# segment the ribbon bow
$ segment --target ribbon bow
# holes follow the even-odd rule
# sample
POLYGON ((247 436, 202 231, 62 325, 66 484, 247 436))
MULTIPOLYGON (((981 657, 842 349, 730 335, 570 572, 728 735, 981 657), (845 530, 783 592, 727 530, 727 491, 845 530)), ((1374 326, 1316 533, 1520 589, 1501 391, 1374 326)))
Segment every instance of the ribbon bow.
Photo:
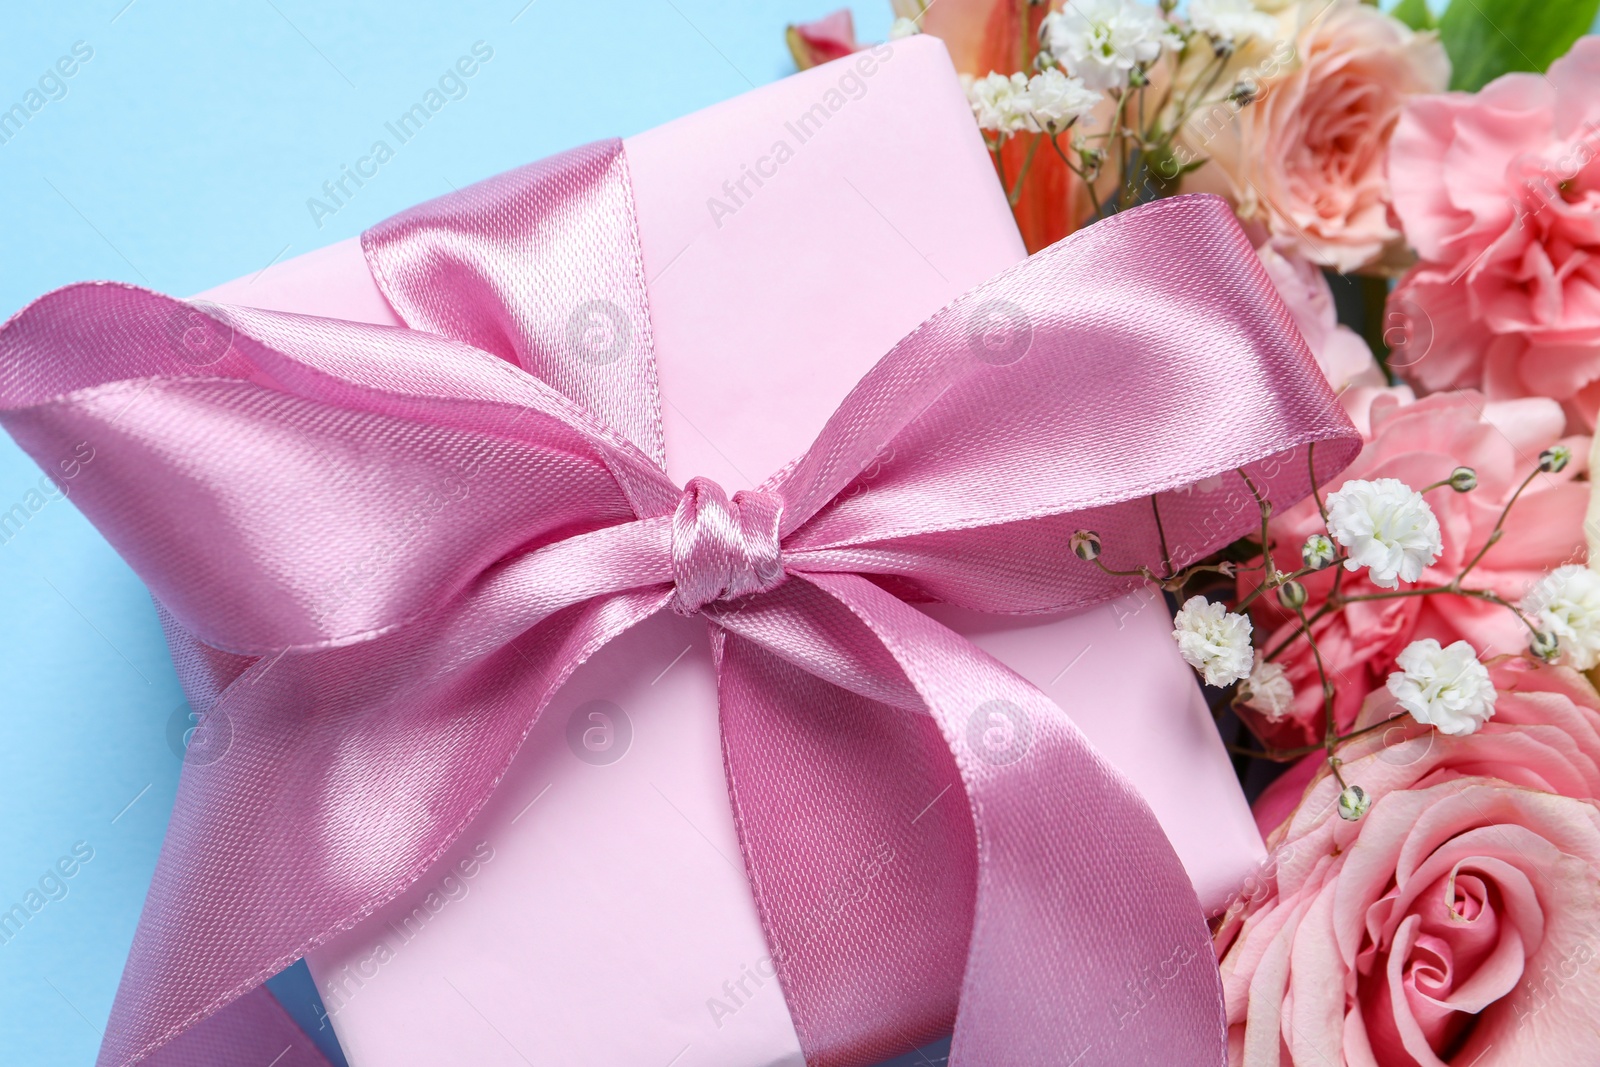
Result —
POLYGON ((808 1063, 865 1064, 954 1023, 954 1063, 976 1065, 1223 1063, 1221 995, 1203 917, 1184 871, 1143 800, 1039 690, 907 602, 926 599, 994 612, 1053 612, 1099 603, 1133 586, 1068 551, 1075 528, 1099 530, 1111 568, 1199 558, 1251 528, 1257 510, 1239 470, 1279 507, 1309 492, 1311 468, 1326 481, 1360 445, 1225 204, 1184 196, 1116 216, 1041 252, 945 307, 900 342, 854 388, 810 450, 755 490, 728 495, 702 478, 680 490, 666 478, 648 312, 622 144, 612 140, 523 168, 396 216, 362 238, 373 275, 409 330, 183 302, 123 284, 74 285, 38 299, 0 332, 0 419, 46 470, 87 440, 97 459, 73 485, 74 499, 152 588, 191 701, 232 730, 227 759, 189 761, 99 1062, 173 1061, 225 1043, 264 979, 405 890, 473 820, 553 692, 597 648, 662 608, 703 615, 711 623, 730 787, 753 888, 808 1063), (850 868, 940 782, 959 784, 969 803, 938 808, 871 898, 823 914, 817 888, 850 868))

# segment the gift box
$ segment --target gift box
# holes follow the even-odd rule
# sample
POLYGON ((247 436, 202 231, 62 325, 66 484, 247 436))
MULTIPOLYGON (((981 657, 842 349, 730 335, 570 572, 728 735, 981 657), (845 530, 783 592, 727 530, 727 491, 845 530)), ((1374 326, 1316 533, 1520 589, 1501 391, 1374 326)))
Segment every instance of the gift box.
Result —
MULTIPOLYGON (((577 404, 623 415, 614 429, 519 379, 506 387, 558 423, 566 456, 589 449, 622 481, 650 457, 624 442, 659 436, 667 476, 686 486, 672 526, 673 603, 742 637, 660 609, 663 601, 573 661, 470 822, 401 887, 367 890, 353 921, 301 945, 335 1031, 355 1067, 411 1062, 653 1064, 869 1063, 948 1031, 979 974, 988 1009, 1003 1020, 1044 971, 1070 972, 1077 961, 1035 957, 1011 941, 1010 994, 967 951, 975 894, 982 909, 984 825, 1009 852, 1034 847, 1005 836, 1008 817, 1022 824, 1069 811, 1047 776, 1030 787, 1044 808, 982 788, 1081 742, 1034 698, 1063 708, 1097 751, 1069 764, 1108 792, 1077 795, 1115 819, 1091 828, 1076 854, 1021 869, 1039 952, 1050 952, 1055 913, 1160 893, 1179 908, 1218 912, 1264 854, 1193 674, 1173 644, 1162 597, 1137 581, 1073 570, 1093 606, 995 616, 972 610, 976 598, 952 585, 939 597, 882 574, 915 608, 870 591, 851 609, 868 624, 933 635, 929 659, 915 641, 884 640, 923 696, 834 664, 830 631, 800 673, 780 659, 751 661, 770 615, 720 605, 781 587, 783 574, 761 575, 748 547, 757 542, 768 474, 829 479, 867 497, 905 470, 893 447, 860 453, 844 477, 812 447, 837 427, 836 408, 870 426, 872 390, 917 354, 914 336, 965 322, 962 360, 977 359, 979 377, 1026 355, 1013 343, 1053 324, 1026 313, 1027 276, 1005 272, 1025 257, 1004 197, 942 44, 918 38, 829 64, 625 141, 631 214, 559 167, 592 167, 615 181, 615 158, 602 151, 530 177, 541 239, 580 271, 612 269, 643 284, 653 364, 628 363, 639 321, 612 301, 529 288, 513 240, 507 291, 496 295, 544 312, 551 300, 566 330, 558 347, 590 369, 546 365, 577 404), (947 752, 928 720, 864 713, 868 706, 918 707, 968 675, 1011 695, 978 705, 947 752), (720 578, 725 588, 694 596, 715 523, 694 507, 741 522, 748 572, 720 578), (1136 799, 1118 799, 1131 782, 1177 854, 1191 889, 1162 882, 1165 844, 1154 850, 1136 799), (767 758, 766 810, 729 800, 735 774, 767 758), (872 944, 805 944, 866 912, 881 932, 872 944), (757 730, 745 714, 776 693, 796 712, 757 730), (660 425, 627 423, 659 381, 660 425), (852 807, 863 796, 838 782, 879 790, 880 811, 852 807), (955 861, 979 825, 979 868, 955 861), (795 958, 820 952, 824 964, 795 979, 795 958), (607 391, 592 391, 594 366, 614 366, 607 391), (1000 274, 987 303, 962 296, 1000 274)), ((153 465, 140 459, 158 436, 153 490, 176 499, 202 487, 182 522, 121 486, 81 495, 86 512, 100 518, 126 508, 139 518, 120 547, 158 588, 170 637, 196 708, 243 687, 259 714, 207 716, 185 770, 185 787, 218 791, 187 815, 183 796, 135 954, 160 971, 183 958, 173 932, 245 905, 269 930, 220 932, 241 956, 267 955, 300 936, 291 907, 275 906, 273 893, 317 907, 385 866, 434 813, 413 781, 448 782, 428 751, 386 752, 381 714, 341 721, 342 700, 405 703, 409 685, 449 694, 449 675, 499 656, 493 644, 461 652, 447 615, 436 623, 349 630, 380 588, 423 619, 428 600, 406 585, 404 563, 478 547, 443 541, 430 521, 501 455, 463 455, 448 400, 501 386, 475 360, 496 346, 494 330, 513 331, 491 300, 481 321, 458 303, 404 304, 405 278, 373 275, 420 266, 449 281, 482 248, 463 204, 499 225, 523 195, 522 177, 390 221, 371 240, 388 251, 351 241, 217 288, 192 305, 89 292, 110 311, 59 315, 79 293, 22 315, 7 350, 27 360, 43 346, 67 363, 103 348, 119 366, 115 389, 28 370, 9 385, 10 428, 30 450, 48 456, 64 432, 48 397, 84 404, 92 426, 122 429, 98 471, 109 483, 135 481, 153 465), (186 899, 183 882, 227 849, 249 898, 252 863, 294 849, 278 839, 309 833, 316 892, 284 881, 265 901, 186 899), (269 527, 295 553, 354 530, 372 542, 314 581, 291 562, 214 554, 214 540, 253 546, 269 527), (147 393, 166 404, 172 368, 187 359, 180 421, 128 428, 124 413, 147 393), (319 776, 286 794, 271 780, 302 735, 319 776), (438 675, 406 679, 363 646, 410 649, 400 661, 426 662, 438 652, 438 675), (227 838, 208 822, 269 792, 271 808, 227 838), (367 511, 370 490, 349 472, 414 501, 410 511, 367 511), (386 434, 411 435, 413 453, 390 468, 374 461, 386 434), (480 338, 469 356, 429 334, 361 329, 352 322, 480 338), (205 479, 243 478, 260 484, 221 505, 205 479), (365 789, 342 803, 339 779, 362 759, 365 789), (362 411, 357 417, 282 399, 308 393, 362 411), (338 327, 226 309, 243 307, 342 320, 338 327), (390 386, 411 376, 403 408, 381 411, 390 386), (240 455, 214 450, 214 433, 235 434, 240 455), (203 478, 188 471, 188 454, 207 455, 203 478), (277 456, 303 476, 278 481, 277 456), (189 632, 190 618, 208 626, 208 645, 189 632), (326 470, 322 485, 304 481, 305 470, 326 470), (323 603, 321 615, 300 614, 302 603, 323 603)), ((1336 439, 1316 466, 1342 463, 1355 439, 1224 206, 1182 203, 1145 217, 1137 233, 1164 236, 1179 261, 1147 289, 1124 246, 1119 269, 1138 285, 1115 295, 1115 273, 1089 303, 1155 296, 1149 328, 1106 322, 1113 346, 1162 348, 1162 332, 1202 322, 1186 357, 1234 360, 1241 412, 1217 421, 1223 455, 1167 432, 1144 451, 1131 424, 1114 431, 1121 449, 1083 441, 1117 491, 1090 489, 1075 506, 1125 532, 1125 549, 1167 552, 1168 532, 1143 517, 1159 492, 1169 519, 1172 559, 1193 558, 1236 537, 1251 521, 1255 481, 1225 487, 1223 473, 1265 459, 1260 482, 1279 501, 1305 494, 1309 440, 1336 439), (1227 277, 1210 289, 1185 277, 1189 256, 1227 277)), ((1209 1000, 1203 928, 1148 917, 1152 943, 1116 989, 1082 994, 1110 1005, 1084 1031, 1148 1027, 1209 1000)), ((209 1039, 226 1002, 200 1003, 188 976, 151 996, 126 976, 122 996, 134 1004, 112 1025, 158 1037, 110 1052, 111 1063, 168 1041, 183 1026, 209 1039), (187 996, 197 1005, 187 1018, 170 1006, 187 996)), ((899 381, 892 397, 933 410, 954 384, 937 385, 937 364, 899 381)), ((1084 397, 1115 394, 1122 368, 1084 363, 1084 397)), ((1174 368, 1155 360, 1128 387, 1163 396, 1174 368)), ((465 772, 456 735, 440 731, 437 764, 465 772)), ((1045 1043, 1053 1025, 1023 1011, 1036 1028, 1016 1049, 1073 1050, 1045 1043)), ((1065 575, 1065 536, 1032 542, 1065 575)), ((627 537, 662 537, 645 501, 627 537)), ((834 593, 824 546, 809 582, 834 593)), ((476 729, 465 713, 432 712, 450 730, 476 729)), ((1093 314, 1062 327, 1093 345, 1093 314)), ((1081 279, 1090 244, 1063 256, 1081 279)), ((1074 1006, 1045 997, 1043 1011, 1070 1017, 1074 1006)))
MULTIPOLYGON (((804 1063, 744 874, 721 764, 710 644, 703 623, 660 615, 613 642, 568 682, 466 838, 406 895, 308 958, 331 1023, 353 1067, 412 1062, 520 1063, 551 1056, 573 1065, 683 1063, 706 1067, 777 1067, 804 1063)), ((750 488, 803 451, 863 372, 930 313, 1026 255, 941 41, 914 37, 783 80, 627 140, 661 384, 668 473, 680 484, 703 474, 730 488, 750 488), (781 395, 779 417, 746 399, 781 395)), ((1195 678, 1175 652, 1168 610, 1156 592, 1147 589, 1076 615, 1005 618, 938 605, 926 609, 1048 693, 1145 795, 1210 911, 1218 911, 1265 853, 1195 678)), ((354 238, 201 294, 207 300, 399 326, 354 238)))

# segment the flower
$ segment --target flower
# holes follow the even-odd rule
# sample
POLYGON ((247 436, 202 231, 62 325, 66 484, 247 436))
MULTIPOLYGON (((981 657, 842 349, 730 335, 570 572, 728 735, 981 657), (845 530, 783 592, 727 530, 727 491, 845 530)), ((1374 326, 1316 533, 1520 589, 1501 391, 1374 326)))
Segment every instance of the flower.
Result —
POLYGON ((1046 16, 1040 27, 1040 38, 1046 50, 1073 75, 1093 90, 1125 89, 1130 83, 1130 72, 1154 62, 1165 48, 1182 45, 1159 10, 1127 0, 1072 0, 1065 7, 1046 16))
POLYGON ((1069 540, 1069 545, 1074 554, 1086 561, 1092 561, 1099 558, 1101 554, 1101 537, 1094 531, 1080 530, 1073 533, 1069 540))
POLYGON ((1350 785, 1342 790, 1337 801, 1337 809, 1340 817, 1350 821, 1356 821, 1363 817, 1370 808, 1371 800, 1367 793, 1358 785, 1350 785))
POLYGON ((847 8, 841 8, 820 19, 805 23, 788 25, 785 32, 785 39, 798 69, 803 70, 856 52, 859 48, 854 29, 852 12, 847 8))
POLYGON ((1020 73, 1006 75, 993 71, 982 78, 961 77, 968 99, 980 128, 1006 137, 1023 130, 1052 134, 1060 133, 1091 112, 1103 96, 1085 88, 1080 79, 1068 77, 1054 68, 1029 78, 1020 73))
POLYGON ((1414 583, 1442 551, 1441 531, 1437 518, 1422 495, 1394 477, 1374 481, 1350 480, 1327 498, 1328 524, 1332 537, 1347 549, 1346 570, 1368 567, 1373 583, 1383 588, 1396 589, 1399 580, 1414 583))
POLYGON ((1101 94, 1087 89, 1081 79, 1064 75, 1060 70, 1051 68, 1029 79, 1023 105, 1027 111, 1026 128, 1037 133, 1058 134, 1089 114, 1103 98, 1101 94))
MULTIPOLYGON (((1451 738, 1413 720, 1382 685, 1369 694, 1351 726, 1378 724, 1394 719, 1393 726, 1343 744, 1338 752, 1349 763, 1378 750, 1379 763, 1352 771, 1371 787, 1373 768, 1385 772, 1376 784, 1395 783, 1393 771, 1411 769, 1423 774, 1428 763, 1455 776, 1482 773, 1477 744, 1503 745, 1505 733, 1516 733, 1520 755, 1549 750, 1543 758, 1495 764, 1492 774, 1530 786, 1600 801, 1600 696, 1584 676, 1564 667, 1535 667, 1518 658, 1507 658, 1488 669, 1498 695, 1494 717, 1474 734, 1451 738)), ((1253 806, 1259 829, 1266 837, 1290 815, 1310 783, 1327 768, 1321 750, 1297 763, 1265 789, 1253 806)))
MULTIPOLYGON (((1418 581, 1430 585, 1448 584, 1484 548, 1508 500, 1527 476, 1539 451, 1562 439, 1565 417, 1555 400, 1531 399, 1487 403, 1476 393, 1441 393, 1414 402, 1406 390, 1352 387, 1340 399, 1368 442, 1351 466, 1323 488, 1324 503, 1349 480, 1397 479, 1420 488, 1449 477, 1459 465, 1474 469, 1479 487, 1465 494, 1443 486, 1424 494, 1439 522, 1443 549, 1418 581)), ((1380 591, 1369 572, 1330 568, 1299 577, 1310 595, 1306 607, 1329 678, 1335 685, 1335 718, 1341 731, 1350 728, 1368 692, 1382 689, 1399 653, 1415 639, 1432 636, 1444 644, 1465 639, 1486 656, 1521 652, 1528 640, 1528 628, 1507 609, 1473 597, 1440 594, 1348 602, 1336 611, 1322 611, 1337 578, 1341 596, 1366 596, 1380 591)), ((1574 459, 1564 473, 1539 476, 1524 490, 1507 517, 1501 535, 1466 576, 1465 589, 1491 592, 1516 604, 1545 573, 1584 555, 1589 485, 1575 478, 1586 465, 1587 443, 1570 439, 1574 459)), ((1277 748, 1319 742, 1324 726, 1321 680, 1296 616, 1263 595, 1250 608, 1264 648, 1273 650, 1296 688, 1294 710, 1272 723, 1247 708, 1241 713, 1277 748)), ((1269 528, 1275 562, 1283 572, 1301 568, 1303 543, 1327 530, 1315 501, 1309 498, 1273 514, 1269 528)), ((1237 594, 1247 596, 1260 580, 1259 572, 1243 570, 1237 594)))
POLYGON ((921 30, 915 19, 903 16, 895 18, 887 35, 889 40, 896 40, 920 34, 921 30))
POLYGON ((1409 102, 1400 117, 1387 158, 1396 214, 1421 261, 1391 294, 1389 317, 1419 351, 1402 371, 1426 390, 1479 387, 1492 399, 1536 395, 1565 401, 1574 424, 1593 428, 1600 396, 1600 38, 1583 37, 1544 74, 1512 73, 1495 80, 1477 93, 1419 97, 1409 102))
POLYGON ((1336 557, 1336 550, 1331 540, 1326 535, 1312 534, 1302 545, 1301 556, 1303 564, 1307 569, 1314 571, 1323 569, 1330 565, 1336 557))
POLYGON ((1294 702, 1294 687, 1281 665, 1264 659, 1258 650, 1255 655, 1254 665, 1248 677, 1240 687, 1236 703, 1252 708, 1265 717, 1269 721, 1277 721, 1290 710, 1294 702))
POLYGON ((1557 661, 1585 671, 1600 665, 1600 576, 1586 566, 1570 564, 1558 568, 1538 581, 1522 601, 1522 610, 1537 620, 1542 630, 1557 639, 1557 661))
POLYGON ((1494 713, 1496 694, 1486 669, 1469 643, 1463 640, 1442 648, 1436 639, 1428 638, 1413 642, 1396 658, 1401 671, 1390 674, 1386 688, 1415 719, 1451 736, 1473 733, 1494 713))
POLYGON ((980 79, 962 78, 975 117, 981 129, 1008 136, 1026 128, 1029 120, 1027 90, 1029 81, 1021 72, 1008 75, 992 72, 980 79))
POLYGON ((1191 0, 1188 9, 1188 18, 1193 29, 1205 34, 1215 42, 1231 44, 1257 38, 1270 38, 1276 33, 1276 21, 1255 7, 1251 0, 1191 0))
POLYGON ((1318 364, 1336 393, 1352 385, 1383 387, 1385 379, 1367 343, 1353 330, 1337 322, 1337 313, 1328 279, 1317 266, 1298 255, 1289 246, 1279 247, 1268 241, 1257 249, 1258 258, 1289 311, 1318 364))
POLYGON ((1183 659, 1202 674, 1206 684, 1219 687, 1226 686, 1249 676, 1252 670, 1253 650, 1251 643, 1252 625, 1245 616, 1226 611, 1222 604, 1207 601, 1203 596, 1192 596, 1175 615, 1173 633, 1183 659))
MULTIPOLYGON (((1348 272, 1370 265, 1400 245, 1400 232, 1390 221, 1390 184, 1384 168, 1386 147, 1403 106, 1417 95, 1442 91, 1448 80, 1448 60, 1434 33, 1416 33, 1390 16, 1358 0, 1301 0, 1280 14, 1281 36, 1273 42, 1263 40, 1236 52, 1218 84, 1229 85, 1243 77, 1257 86, 1257 96, 1246 106, 1220 104, 1198 107, 1186 123, 1183 140, 1192 157, 1210 161, 1186 179, 1186 190, 1219 192, 1229 197, 1243 220, 1264 225, 1272 237, 1312 263, 1348 272)), ((1186 63, 1178 82, 1180 91, 1211 77, 1201 61, 1186 63)))
MULTIPOLYGON (((1600 952, 1592 943, 1600 912, 1600 698, 1581 676, 1562 668, 1531 668, 1512 660, 1493 673, 1503 697, 1497 719, 1469 737, 1447 737, 1406 721, 1343 746, 1341 775, 1366 793, 1371 805, 1360 821, 1347 821, 1337 812, 1341 786, 1328 771, 1294 784, 1284 816, 1269 823, 1272 859, 1216 932, 1233 1064, 1254 1067, 1324 1064, 1405 1067, 1451 1063, 1579 1067, 1593 1062, 1593 1034, 1600 1025, 1600 952)), ((1392 696, 1379 691, 1362 718, 1378 724, 1396 711, 1392 696)), ((1320 754, 1302 767, 1326 768, 1320 754)))
MULTIPOLYGON (((991 73, 1035 75, 1053 64, 1053 58, 1040 50, 1038 32, 1050 4, 1018 4, 1010 0, 890 0, 897 26, 913 21, 922 33, 942 40, 959 74, 975 79, 991 73)), ((1011 210, 1027 249, 1033 252, 1053 244, 1093 216, 1096 197, 1048 144, 1033 152, 1031 164, 1024 168, 1034 138, 1005 136, 997 147, 997 163, 1009 180, 1008 191, 1017 194, 1011 210), (1015 184, 1022 174, 1020 189, 1015 184)), ((1104 100, 1093 116, 1080 117, 1074 129, 1106 125, 1114 108, 1104 100)), ((1154 84, 1163 85, 1158 70, 1152 72, 1154 84)))
POLYGON ((1558 473, 1563 470, 1571 460, 1572 456, 1571 447, 1559 444, 1542 451, 1539 456, 1539 470, 1548 473, 1558 473))

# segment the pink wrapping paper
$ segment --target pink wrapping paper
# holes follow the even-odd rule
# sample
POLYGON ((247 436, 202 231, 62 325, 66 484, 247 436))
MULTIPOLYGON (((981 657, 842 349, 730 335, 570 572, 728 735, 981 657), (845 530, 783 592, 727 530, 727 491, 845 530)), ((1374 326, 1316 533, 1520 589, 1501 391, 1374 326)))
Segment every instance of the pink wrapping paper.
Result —
MULTIPOLYGON (((540 721, 486 810, 448 857, 397 902, 311 956, 309 963, 353 1067, 440 1062, 756 1067, 803 1062, 743 872, 722 769, 709 643, 704 622, 662 614, 612 643, 578 671, 540 721)), ((913 37, 861 64, 849 60, 802 74, 627 140, 660 374, 669 472, 678 484, 702 474, 732 490, 752 487, 805 448, 860 375, 927 315, 1025 254, 941 43, 913 37), (784 419, 772 419, 753 396, 784 397, 784 419)), ((1147 592, 1071 617, 998 618, 941 607, 927 610, 1042 688, 1142 791, 1172 840, 1207 910, 1219 909, 1264 851, 1191 671, 1177 658, 1164 605, 1147 592)), ((397 325, 353 239, 202 294, 217 301, 397 325)), ((847 893, 871 893, 871 858, 847 893)))

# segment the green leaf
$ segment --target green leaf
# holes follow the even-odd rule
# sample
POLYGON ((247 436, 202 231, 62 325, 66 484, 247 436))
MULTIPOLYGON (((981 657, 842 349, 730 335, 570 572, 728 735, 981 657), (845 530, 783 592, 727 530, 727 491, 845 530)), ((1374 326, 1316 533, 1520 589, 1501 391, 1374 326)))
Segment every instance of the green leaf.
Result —
POLYGON ((1451 89, 1475 91, 1502 74, 1512 71, 1543 72, 1592 26, 1600 9, 1599 0, 1451 0, 1439 22, 1439 34, 1453 66, 1451 89))
POLYGON ((1391 15, 1414 30, 1428 30, 1437 28, 1437 22, 1428 7, 1426 0, 1403 0, 1391 10, 1391 15))

